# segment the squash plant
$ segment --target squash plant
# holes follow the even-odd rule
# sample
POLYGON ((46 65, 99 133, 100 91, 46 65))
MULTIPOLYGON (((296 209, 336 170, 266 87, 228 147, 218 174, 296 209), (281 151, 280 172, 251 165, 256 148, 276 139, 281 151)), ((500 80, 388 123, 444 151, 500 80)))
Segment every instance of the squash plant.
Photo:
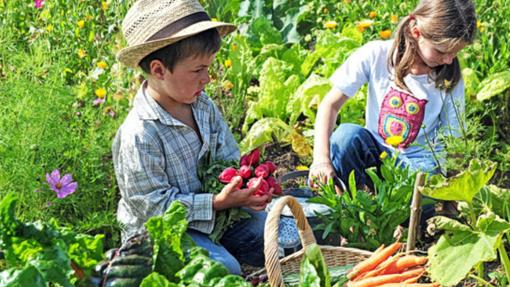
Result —
POLYGON ((420 189, 423 194, 436 199, 461 201, 461 221, 441 216, 433 217, 432 222, 437 228, 445 231, 436 244, 428 250, 430 266, 429 271, 432 279, 446 286, 455 285, 468 275, 474 267, 477 271, 477 275, 469 275, 483 283, 483 262, 496 260, 498 251, 507 277, 510 278, 510 263, 503 244, 503 234, 510 232, 510 223, 491 210, 477 208, 474 204, 475 197, 493 176, 496 169, 496 164, 488 161, 472 160, 468 169, 451 178, 447 179, 439 175, 431 177, 430 183, 420 189))

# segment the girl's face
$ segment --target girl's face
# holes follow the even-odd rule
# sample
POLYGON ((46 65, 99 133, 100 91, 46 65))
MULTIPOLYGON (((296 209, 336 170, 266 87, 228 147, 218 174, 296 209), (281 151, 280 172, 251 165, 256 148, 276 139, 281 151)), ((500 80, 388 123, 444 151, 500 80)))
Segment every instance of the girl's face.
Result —
POLYGON ((434 68, 438 66, 444 65, 451 64, 457 55, 457 53, 465 47, 467 43, 462 43, 454 47, 453 48, 446 44, 437 44, 426 38, 422 35, 417 26, 412 27, 412 35, 416 40, 418 44, 418 54, 425 65, 430 68, 434 68))

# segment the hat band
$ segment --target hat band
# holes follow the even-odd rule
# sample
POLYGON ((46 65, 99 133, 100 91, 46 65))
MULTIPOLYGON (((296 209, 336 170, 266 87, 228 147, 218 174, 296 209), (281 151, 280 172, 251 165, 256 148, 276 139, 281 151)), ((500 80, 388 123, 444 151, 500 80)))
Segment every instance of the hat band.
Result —
POLYGON ((197 12, 184 17, 178 20, 171 23, 150 37, 147 41, 151 41, 168 38, 183 29, 189 26, 198 22, 205 21, 209 21, 210 19, 206 12, 197 12))

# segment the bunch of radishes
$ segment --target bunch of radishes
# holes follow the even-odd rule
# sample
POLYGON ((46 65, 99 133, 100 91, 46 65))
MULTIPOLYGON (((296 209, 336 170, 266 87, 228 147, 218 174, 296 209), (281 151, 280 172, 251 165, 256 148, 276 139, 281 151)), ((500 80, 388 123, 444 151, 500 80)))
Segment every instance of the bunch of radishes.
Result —
POLYGON ((273 195, 282 195, 282 189, 280 185, 273 176, 273 174, 277 167, 273 162, 269 161, 259 164, 260 158, 260 149, 256 149, 248 154, 241 157, 239 170, 233 167, 229 167, 223 170, 218 177, 219 181, 225 184, 229 183, 235 176, 240 176, 244 179, 238 185, 238 189, 245 187, 250 188, 254 186, 259 178, 262 180, 258 190, 253 194, 256 196, 261 196, 269 194, 271 188, 273 188, 273 195))

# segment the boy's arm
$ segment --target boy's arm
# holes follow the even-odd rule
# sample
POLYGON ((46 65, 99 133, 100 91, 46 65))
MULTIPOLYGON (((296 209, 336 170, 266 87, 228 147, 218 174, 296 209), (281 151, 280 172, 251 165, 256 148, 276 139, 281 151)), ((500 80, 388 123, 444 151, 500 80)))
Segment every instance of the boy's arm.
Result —
POLYGON ((172 201, 178 200, 188 207, 188 215, 189 227, 205 233, 210 233, 214 226, 213 194, 204 193, 202 194, 183 194, 178 187, 172 186, 164 169, 168 163, 165 159, 163 152, 163 148, 157 140, 148 135, 144 135, 143 138, 136 138, 133 143, 128 142, 124 142, 120 145, 114 145, 114 160, 115 170, 117 177, 122 198, 129 206, 131 211, 128 215, 135 217, 144 222, 153 216, 163 214, 167 209, 172 201))

